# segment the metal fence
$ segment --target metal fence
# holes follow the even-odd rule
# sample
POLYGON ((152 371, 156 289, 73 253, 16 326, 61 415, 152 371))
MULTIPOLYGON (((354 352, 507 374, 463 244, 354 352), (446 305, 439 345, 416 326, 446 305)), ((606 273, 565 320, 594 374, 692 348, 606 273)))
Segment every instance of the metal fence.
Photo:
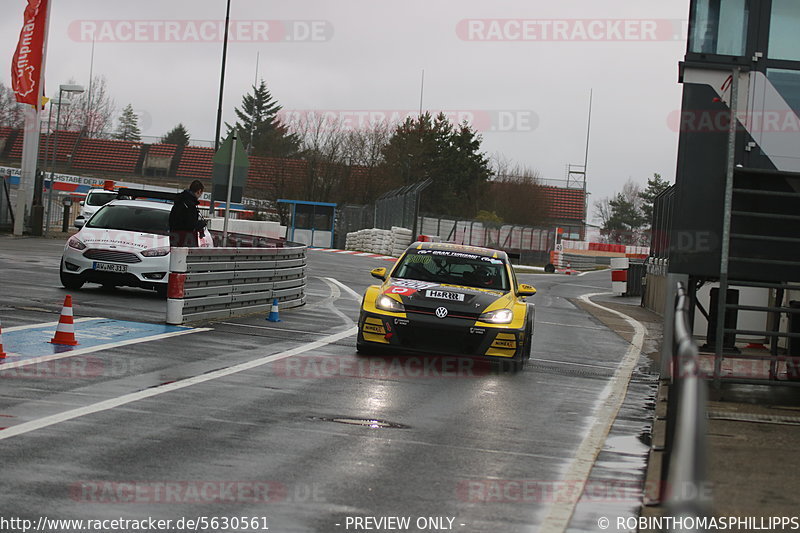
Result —
POLYGON ((337 207, 337 214, 335 223, 334 240, 334 246, 341 249, 345 248, 347 233, 354 232, 363 229, 372 228, 374 225, 375 207, 371 205, 360 205, 346 204, 337 207))
POLYGON ((662 191, 654 200, 651 241, 651 257, 663 259, 669 257, 670 234, 673 215, 673 207, 676 189, 674 185, 662 191))
POLYGON ((395 226, 411 229, 417 234, 416 220, 419 214, 420 193, 432 184, 432 180, 427 180, 396 189, 385 193, 376 200, 375 208, 374 227, 382 229, 390 229, 395 226))
POLYGON ((0 177, 2 183, 0 183, 0 228, 7 228, 13 226, 13 212, 10 194, 10 188, 8 180, 4 177, 0 177))

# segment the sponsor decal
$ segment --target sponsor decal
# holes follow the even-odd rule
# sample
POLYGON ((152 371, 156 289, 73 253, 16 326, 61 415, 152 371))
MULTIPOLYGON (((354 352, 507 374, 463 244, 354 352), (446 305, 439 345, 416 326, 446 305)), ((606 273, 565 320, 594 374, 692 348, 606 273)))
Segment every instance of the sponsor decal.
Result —
POLYGON ((485 334, 486 331, 485 328, 474 327, 470 327, 470 334, 474 334, 481 335, 485 334))
POLYGON ((391 283, 391 287, 396 287, 409 288, 417 290, 422 290, 434 287, 440 284, 433 282, 428 282, 416 280, 408 279, 393 279, 391 283))
POLYGON ((445 250, 420 250, 416 253, 419 255, 429 255, 462 258, 476 260, 482 259, 486 260, 490 259, 474 254, 462 252, 445 250))
POLYGON ((452 301, 464 301, 465 295, 461 293, 452 292, 439 290, 426 290, 425 296, 429 298, 449 300, 452 301))
POLYGON ((417 292, 417 290, 409 287, 395 286, 390 286, 383 294, 395 294, 403 296, 410 296, 417 292))

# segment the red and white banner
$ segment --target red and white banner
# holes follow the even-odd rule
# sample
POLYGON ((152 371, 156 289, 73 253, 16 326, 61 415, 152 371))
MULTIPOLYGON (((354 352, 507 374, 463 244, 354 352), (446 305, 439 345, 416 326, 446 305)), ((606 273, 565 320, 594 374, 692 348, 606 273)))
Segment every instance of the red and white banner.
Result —
POLYGON ((17 102, 33 105, 37 105, 41 91, 40 87, 41 71, 43 64, 43 49, 46 31, 48 0, 29 0, 24 13, 24 22, 20 35, 18 44, 12 60, 12 76, 11 83, 17 102))

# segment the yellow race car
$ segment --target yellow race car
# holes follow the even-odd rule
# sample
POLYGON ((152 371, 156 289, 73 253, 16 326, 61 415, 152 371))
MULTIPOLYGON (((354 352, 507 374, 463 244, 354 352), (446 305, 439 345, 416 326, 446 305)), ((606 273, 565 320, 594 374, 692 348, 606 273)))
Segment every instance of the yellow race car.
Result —
POLYGON ((369 286, 362 301, 358 326, 357 351, 362 354, 376 353, 386 348, 451 355, 484 357, 493 361, 502 361, 518 370, 530 356, 534 319, 534 307, 524 299, 537 293, 533 286, 518 283, 506 253, 498 250, 445 243, 416 242, 408 248, 388 273, 386 267, 371 270, 372 276, 381 280, 382 284, 369 286))

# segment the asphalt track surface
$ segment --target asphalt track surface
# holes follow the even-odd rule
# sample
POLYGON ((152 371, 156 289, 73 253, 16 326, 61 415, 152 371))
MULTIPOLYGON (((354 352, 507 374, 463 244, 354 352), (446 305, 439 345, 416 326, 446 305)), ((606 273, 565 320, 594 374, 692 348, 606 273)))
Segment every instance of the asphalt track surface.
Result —
MULTIPOLYGON (((256 316, 198 325, 207 328, 178 336, 110 348, 20 368, 0 367, 0 519, 14 517, 39 523, 40 518, 98 520, 152 518, 172 521, 170 532, 196 529, 175 526, 178 519, 227 518, 228 527, 196 527, 213 531, 333 532, 340 531, 460 531, 467 532, 598 531, 597 519, 636 516, 647 445, 642 442, 652 384, 637 374, 639 351, 569 300, 611 290, 607 271, 579 277, 535 274, 519 277, 538 288, 532 361, 516 375, 472 361, 453 358, 391 356, 374 358, 356 356, 354 328, 361 294, 370 282, 369 269, 389 264, 382 260, 310 250, 308 254, 308 305, 282 313, 278 324, 256 316), (631 371, 635 378, 624 404, 611 405, 615 396, 624 395, 631 371), (587 479, 594 493, 571 494, 587 479), (241 518, 260 518, 245 527, 241 518)), ((0 319, 4 332, 57 320, 65 293, 57 278, 62 241, 1 237, 0 244, 0 319)), ((149 291, 88 286, 72 293, 76 319, 91 317, 156 324, 164 321, 164 301, 149 291)), ((50 531, 80 531, 51 525, 50 531)))

